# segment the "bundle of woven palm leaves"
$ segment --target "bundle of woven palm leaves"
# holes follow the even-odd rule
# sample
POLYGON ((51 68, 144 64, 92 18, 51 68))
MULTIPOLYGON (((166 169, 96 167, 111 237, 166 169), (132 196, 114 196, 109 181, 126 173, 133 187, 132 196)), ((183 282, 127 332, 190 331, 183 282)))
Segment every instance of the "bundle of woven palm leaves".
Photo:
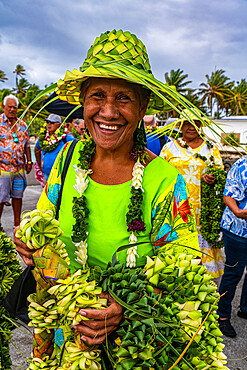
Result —
POLYGON ((14 327, 12 323, 13 321, 10 317, 8 313, 3 306, 3 301, 11 287, 15 281, 22 271, 18 260, 16 254, 13 244, 11 240, 2 230, 0 224, 0 369, 11 370, 11 361, 9 353, 9 342, 12 336, 11 331, 14 327))

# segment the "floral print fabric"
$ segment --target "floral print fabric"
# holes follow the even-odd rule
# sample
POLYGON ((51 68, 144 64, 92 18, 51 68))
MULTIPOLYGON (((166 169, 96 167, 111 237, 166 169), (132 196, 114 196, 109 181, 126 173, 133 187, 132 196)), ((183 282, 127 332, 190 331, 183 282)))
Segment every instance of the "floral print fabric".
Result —
MULTIPOLYGON (((236 161, 231 168, 228 173, 224 193, 224 195, 228 196, 236 200, 238 205, 239 209, 247 209, 247 158, 243 157, 236 161)), ((241 237, 247 238, 247 220, 238 218, 227 206, 222 217, 221 227, 241 237)))
POLYGON ((27 129, 27 126, 23 120, 18 125, 18 129, 16 133, 17 135, 18 141, 16 144, 12 135, 11 126, 5 114, 1 114, 0 117, 0 171, 13 172, 18 172, 24 168, 25 161, 25 157, 24 155, 26 146, 29 145, 29 137, 27 129))
MULTIPOLYGON (((185 181, 189 191, 190 202, 192 205, 196 219, 197 230, 200 231, 201 196, 201 181, 202 176, 208 169, 211 162, 209 157, 213 155, 215 164, 223 168, 223 165, 219 150, 214 146, 210 149, 209 149, 205 140, 198 148, 188 150, 185 148, 181 147, 177 141, 173 141, 168 143, 162 148, 160 156, 167 160, 170 163, 178 170, 183 177, 185 181), (195 157, 196 153, 209 158, 204 162, 201 158, 195 157)), ((223 265, 222 263, 223 259, 222 252, 220 249, 212 249, 209 245, 201 236, 199 237, 201 251, 205 253, 202 256, 202 261, 207 267, 209 272, 215 277, 217 277, 223 274, 223 265)))
MULTIPOLYGON (((193 210, 189 203, 184 179, 173 167, 158 156, 145 168, 143 176, 144 199, 143 204, 143 212, 146 231, 141 231, 138 236, 138 242, 143 242, 143 245, 138 245, 138 256, 137 265, 145 262, 145 255, 152 255, 156 248, 167 248, 166 244, 172 243, 184 253, 185 251, 194 256, 200 256, 198 241, 198 236, 194 219, 193 210)), ((126 215, 128 208, 130 193, 130 182, 118 185, 104 185, 96 183, 89 178, 89 184, 85 194, 89 206, 88 243, 88 265, 106 265, 112 257, 118 247, 128 244, 130 234, 127 230, 126 221, 126 215)), ((72 259, 75 247, 71 241, 71 230, 75 221, 72 216, 72 200, 77 194, 73 186, 76 182, 76 172, 71 164, 66 175, 60 212, 66 215, 65 223, 61 218, 61 227, 64 232, 63 238, 72 259)), ((61 166, 66 156, 67 147, 59 155, 54 165, 50 176, 38 204, 38 209, 51 209, 55 210, 59 191, 61 186, 61 166)), ((72 160, 72 164, 78 163, 78 156, 83 144, 80 142, 76 145, 72 160)), ((121 256, 126 259, 127 251, 122 251, 121 256)), ((73 261, 74 269, 79 268, 73 261)))

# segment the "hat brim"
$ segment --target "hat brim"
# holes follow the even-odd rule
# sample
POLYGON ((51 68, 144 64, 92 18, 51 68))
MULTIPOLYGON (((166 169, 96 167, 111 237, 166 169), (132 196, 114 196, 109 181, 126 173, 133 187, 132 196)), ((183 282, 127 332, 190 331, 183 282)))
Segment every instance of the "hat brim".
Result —
MULTIPOLYGON (((181 128, 185 122, 188 122, 194 125, 196 121, 201 123, 201 127, 204 127, 209 126, 205 123, 206 117, 201 117, 199 118, 195 116, 194 118, 190 117, 186 118, 186 117, 179 118, 174 122, 174 126, 175 126, 181 129, 181 128)), ((210 124, 210 121, 207 123, 210 124)))
POLYGON ((179 94, 176 91, 175 87, 170 86, 159 81, 150 73, 139 70, 133 66, 129 65, 125 65, 115 61, 107 62, 92 64, 81 71, 74 69, 73 72, 67 71, 64 80, 59 80, 57 83, 57 87, 56 92, 60 99, 74 105, 83 105, 81 97, 81 86, 83 82, 92 77, 123 79, 129 82, 138 84, 151 91, 150 99, 146 113, 146 115, 152 114, 173 109, 180 113, 180 109, 176 107, 181 104, 190 108, 191 104, 179 94))

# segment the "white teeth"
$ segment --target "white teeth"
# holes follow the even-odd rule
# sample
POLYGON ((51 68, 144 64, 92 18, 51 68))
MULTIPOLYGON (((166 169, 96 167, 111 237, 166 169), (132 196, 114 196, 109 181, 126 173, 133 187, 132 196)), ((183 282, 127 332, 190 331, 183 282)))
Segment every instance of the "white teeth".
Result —
POLYGON ((100 128, 110 130, 115 130, 115 132, 118 128, 118 126, 110 126, 100 123, 99 126, 100 128))

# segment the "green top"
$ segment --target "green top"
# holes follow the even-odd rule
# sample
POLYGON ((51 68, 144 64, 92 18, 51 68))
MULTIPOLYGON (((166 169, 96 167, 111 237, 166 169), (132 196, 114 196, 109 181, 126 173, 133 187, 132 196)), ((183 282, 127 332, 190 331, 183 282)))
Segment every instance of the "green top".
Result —
MULTIPOLYGON (((164 241, 170 242, 189 235, 194 248, 198 243, 191 239, 196 235, 195 222, 188 205, 184 211, 188 202, 186 187, 183 179, 176 169, 163 159, 158 156, 148 164, 144 171, 143 180, 144 197, 143 202, 143 214, 146 230, 138 235, 138 242, 150 242, 137 247, 138 256, 137 265, 145 264, 145 255, 152 255, 154 251, 151 241, 156 243, 164 241), (182 213, 178 210, 183 208, 182 213)), ((85 192, 89 211, 88 224, 88 265, 93 266, 99 266, 104 269, 118 248, 129 243, 130 232, 127 232, 126 215, 130 199, 130 181, 117 185, 105 185, 97 183, 90 178, 88 187, 85 192)), ((83 142, 78 142, 75 148, 71 162, 66 175, 59 215, 59 220, 64 233, 61 239, 65 242, 71 262, 71 270, 77 269, 81 266, 76 262, 74 253, 76 249, 71 239, 72 226, 75 222, 72 216, 72 200, 79 195, 74 188, 76 174, 72 164, 78 164, 79 152, 83 146, 83 142)), ((57 158, 47 184, 38 203, 38 209, 55 209, 61 182, 61 167, 64 162, 68 146, 68 144, 57 158)), ((121 262, 126 260, 127 249, 118 253, 118 257, 121 262)))

